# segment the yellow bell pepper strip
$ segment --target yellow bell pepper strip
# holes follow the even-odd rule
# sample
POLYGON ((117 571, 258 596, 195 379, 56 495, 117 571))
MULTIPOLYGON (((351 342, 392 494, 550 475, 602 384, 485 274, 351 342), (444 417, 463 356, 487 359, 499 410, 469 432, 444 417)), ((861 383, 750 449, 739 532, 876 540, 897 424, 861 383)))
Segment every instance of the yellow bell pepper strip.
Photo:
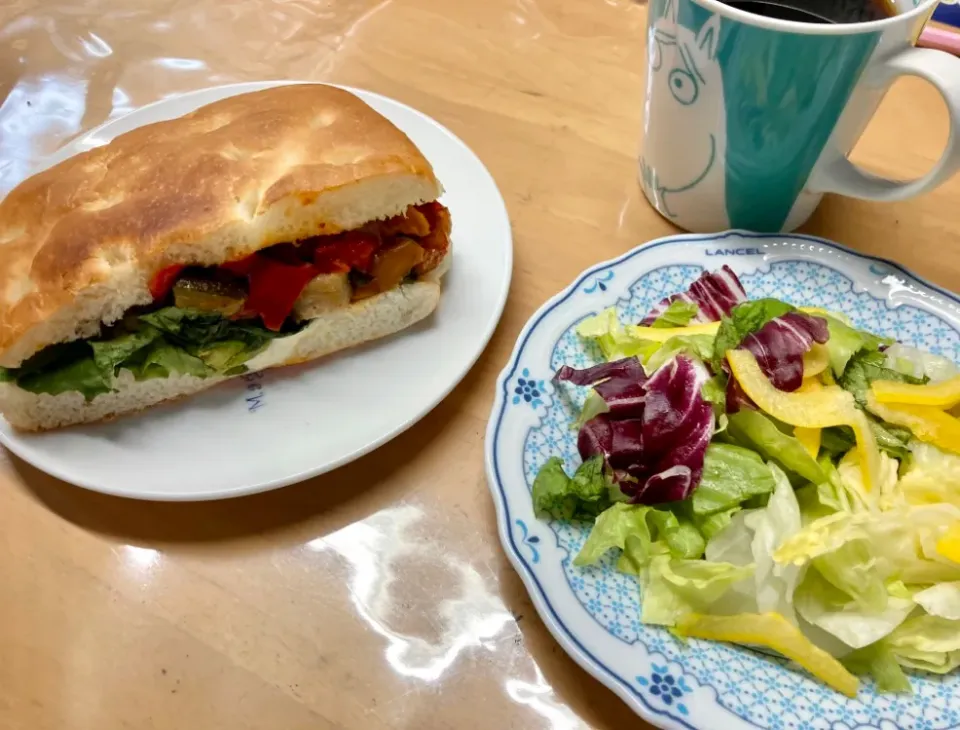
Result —
POLYGON ((830 655, 812 643, 794 626, 778 613, 721 616, 688 614, 680 618, 674 630, 677 634, 688 637, 767 647, 792 660, 829 686, 851 698, 856 696, 859 686, 859 680, 830 655))
POLYGON ((960 564, 960 523, 955 523, 944 535, 940 537, 936 545, 937 552, 944 557, 956 563, 960 564))
POLYGON ((900 404, 885 404, 878 401, 872 392, 867 394, 867 406, 869 410, 887 422, 910 429, 916 438, 950 452, 960 454, 960 419, 932 406, 900 404))
POLYGON ((812 458, 817 459, 819 452, 821 443, 822 429, 818 428, 810 428, 796 427, 793 434, 812 458))
POLYGON ((811 380, 794 393, 777 389, 764 374, 752 353, 747 350, 729 350, 726 354, 732 373, 747 395, 763 410, 775 418, 791 425, 809 428, 822 428, 847 424, 855 407, 853 396, 839 387, 817 387, 811 380))
POLYGON ((830 364, 829 351, 825 346, 818 343, 813 343, 811 349, 803 355, 803 361, 804 365, 803 374, 804 379, 814 377, 827 370, 830 364))
POLYGON ((676 336, 708 335, 715 336, 719 330, 720 322, 711 322, 680 327, 659 328, 636 325, 625 326, 626 333, 636 338, 664 343, 669 339, 676 336))
POLYGON ((746 350, 732 350, 725 353, 733 375, 748 396, 765 412, 784 423, 803 428, 824 428, 832 426, 846 425, 852 427, 856 437, 864 485, 869 492, 879 480, 880 466, 880 455, 875 438, 866 417, 856 406, 853 396, 838 386, 823 386, 814 379, 805 382, 798 391, 788 392, 777 389, 764 374, 752 353, 746 350))
POLYGON ((933 384, 918 385, 891 381, 877 380, 872 383, 871 390, 877 401, 883 404, 903 404, 936 407, 947 411, 960 403, 960 376, 956 376, 948 380, 933 384))

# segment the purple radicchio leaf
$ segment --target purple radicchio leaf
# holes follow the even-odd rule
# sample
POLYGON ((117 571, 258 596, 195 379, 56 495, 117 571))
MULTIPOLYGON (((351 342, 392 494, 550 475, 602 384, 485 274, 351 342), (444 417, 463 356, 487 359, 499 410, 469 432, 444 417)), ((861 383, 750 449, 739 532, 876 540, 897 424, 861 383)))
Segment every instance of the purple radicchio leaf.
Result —
POLYGON ((705 369, 690 358, 679 356, 659 369, 647 383, 647 399, 644 417, 643 442, 651 459, 645 473, 641 474, 628 469, 629 474, 638 480, 639 487, 633 501, 649 504, 681 500, 689 496, 700 482, 706 449, 714 431, 714 414, 711 404, 703 398, 701 389, 709 376, 705 369))
POLYGON ((582 370, 576 370, 567 366, 562 367, 555 376, 558 381, 584 386, 593 385, 595 390, 606 402, 610 415, 617 418, 634 417, 642 415, 645 392, 644 387, 647 377, 637 358, 632 357, 598 365, 582 370))
MULTIPOLYGON (((641 395, 632 409, 612 409, 586 422, 578 436, 578 449, 584 461, 600 453, 625 493, 635 502, 653 504, 684 499, 696 488, 701 478, 706 447, 713 433, 714 416, 711 404, 703 399, 701 389, 709 375, 703 366, 681 354, 664 365, 651 378, 640 383, 641 395)), ((625 386, 612 397, 624 401, 625 386)))
POLYGON ((586 461, 598 454, 603 455, 605 460, 609 462, 613 446, 613 440, 611 422, 608 414, 602 414, 587 421, 582 427, 578 435, 578 450, 582 460, 586 461))
POLYGON ((558 370, 554 377, 555 381, 568 382, 580 386, 590 386, 603 380, 612 379, 634 379, 639 378, 646 379, 643 369, 638 360, 634 356, 614 361, 602 363, 583 369, 575 369, 565 365, 558 370))
POLYGON ((822 344, 829 340, 829 332, 825 319, 798 312, 790 312, 768 322, 758 331, 746 336, 740 344, 740 348, 749 350, 756 358, 760 367, 777 389, 791 392, 797 390, 802 383, 804 366, 803 359, 805 353, 810 350, 814 342, 822 344))
POLYGON ((747 299, 745 290, 733 270, 724 265, 718 272, 705 272, 692 284, 686 292, 672 295, 664 299, 646 315, 640 324, 650 326, 675 300, 682 300, 696 305, 699 309, 691 321, 701 323, 719 321, 724 315, 728 315, 735 306, 747 299))
POLYGON ((617 420, 609 414, 602 414, 587 422, 581 430, 578 439, 578 449, 583 460, 587 460, 597 454, 601 454, 612 469, 624 472, 640 469, 644 452, 642 440, 643 426, 642 419, 636 418, 617 420))

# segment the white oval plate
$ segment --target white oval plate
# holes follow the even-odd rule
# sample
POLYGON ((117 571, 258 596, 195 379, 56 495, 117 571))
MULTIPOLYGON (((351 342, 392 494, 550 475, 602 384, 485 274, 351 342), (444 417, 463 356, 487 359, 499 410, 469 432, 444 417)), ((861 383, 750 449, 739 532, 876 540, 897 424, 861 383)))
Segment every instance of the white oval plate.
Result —
POLYGON ((731 232, 706 236, 682 235, 658 240, 586 271, 569 287, 545 304, 524 327, 507 367, 500 376, 485 443, 486 470, 497 513, 500 538, 544 622, 565 650, 584 668, 621 697, 639 715, 661 727, 695 730, 813 729, 826 730, 943 730, 960 727, 960 672, 945 677, 911 674, 915 695, 879 695, 870 681, 864 682, 857 699, 849 699, 816 682, 781 659, 729 645, 693 640, 683 644, 662 628, 639 624, 639 591, 635 578, 615 572, 613 558, 594 568, 576 568, 568 558, 578 552, 588 531, 584 526, 538 520, 533 514, 530 492, 535 473, 552 454, 563 457, 569 471, 577 462, 575 414, 567 399, 556 397, 549 380, 562 363, 581 368, 596 361, 573 331, 579 320, 615 305, 623 321, 639 321, 661 298, 684 289, 701 273, 728 264, 739 275, 750 298, 769 296, 844 312, 862 327, 947 356, 960 364, 960 297, 924 282, 896 264, 864 256, 819 238, 731 232))
MULTIPOLYGON (((491 175, 468 147, 439 123, 401 103, 370 92, 348 89, 403 130, 429 159, 446 192, 440 200, 452 211, 453 264, 443 283, 444 290, 438 310, 424 322, 394 336, 302 366, 282 368, 237 379, 175 404, 164 405, 108 423, 33 435, 18 433, 0 418, 0 439, 11 451, 38 468, 68 482, 110 494, 157 500, 198 500, 238 496, 283 486, 330 470, 355 459, 391 439, 422 418, 456 386, 479 357, 496 327, 507 297, 512 270, 512 238, 506 207, 491 175)), ((221 98, 291 82, 264 82, 233 85, 201 90, 157 102, 89 132, 44 162, 44 167, 106 142, 133 128, 182 115, 221 98)))

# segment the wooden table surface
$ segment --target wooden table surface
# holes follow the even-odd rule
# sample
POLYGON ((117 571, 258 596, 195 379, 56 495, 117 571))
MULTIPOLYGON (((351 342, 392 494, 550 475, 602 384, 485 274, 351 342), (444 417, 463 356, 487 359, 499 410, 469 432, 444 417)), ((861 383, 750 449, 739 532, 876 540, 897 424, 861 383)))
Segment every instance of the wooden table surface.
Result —
MULTIPOLYGON (((14 0, 0 6, 0 195, 14 185, 36 161, 80 132, 166 95, 219 83, 276 78, 330 80, 376 91, 413 105, 452 129, 483 158, 502 190, 515 230, 514 286, 500 326, 484 357, 445 402, 413 429, 376 452, 327 476, 264 495, 217 503, 152 504, 105 497, 56 481, 0 450, 0 727, 6 730, 247 729, 627 728, 645 726, 616 697, 578 668, 549 636, 500 548, 482 465, 482 438, 497 376, 523 324, 537 306, 591 264, 675 230, 642 200, 635 177, 641 100, 646 8, 628 0, 241 0, 84 1, 14 0)), ((932 194, 907 202, 881 205, 829 197, 805 229, 872 254, 895 258, 944 287, 960 290, 960 178, 932 194)), ((856 151, 856 159, 888 175, 915 176, 931 166, 947 136, 946 113, 935 91, 917 80, 897 83, 856 151)))

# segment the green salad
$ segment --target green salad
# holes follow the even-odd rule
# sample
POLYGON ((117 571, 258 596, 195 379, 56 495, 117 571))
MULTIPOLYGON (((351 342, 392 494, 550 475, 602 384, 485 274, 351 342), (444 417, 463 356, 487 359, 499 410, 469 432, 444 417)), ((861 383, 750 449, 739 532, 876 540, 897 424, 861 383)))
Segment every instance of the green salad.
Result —
POLYGON ((622 324, 612 309, 580 323, 578 334, 598 347, 605 360, 587 369, 560 368, 555 377, 556 388, 584 403, 576 426, 580 465, 568 472, 558 455, 542 465, 531 490, 536 513, 545 519, 587 522, 592 527, 573 563, 581 567, 613 559, 617 570, 636 576, 640 589, 642 622, 669 627, 678 635, 765 647, 783 654, 838 691, 855 696, 861 675, 872 675, 880 691, 911 692, 905 669, 945 674, 960 666, 960 369, 947 359, 859 329, 841 315, 771 299, 749 300, 735 274, 728 267, 702 276, 686 291, 665 299, 638 324, 622 324))

